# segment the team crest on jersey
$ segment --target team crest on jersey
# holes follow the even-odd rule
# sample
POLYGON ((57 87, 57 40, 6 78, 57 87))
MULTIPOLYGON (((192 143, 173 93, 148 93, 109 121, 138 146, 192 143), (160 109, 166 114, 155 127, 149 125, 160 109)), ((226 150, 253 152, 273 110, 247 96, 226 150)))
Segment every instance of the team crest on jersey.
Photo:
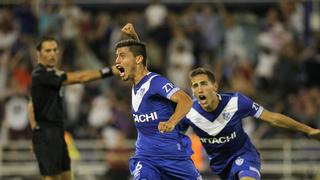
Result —
POLYGON ((139 96, 142 97, 143 97, 143 96, 145 93, 145 88, 141 88, 139 91, 139 96))
POLYGON ((243 158, 239 157, 238 157, 235 162, 236 162, 237 165, 240 166, 243 164, 244 160, 243 158))
POLYGON ((137 92, 137 94, 135 94, 134 89, 133 87, 132 90, 132 107, 136 113, 137 110, 138 111, 139 108, 141 104, 142 100, 144 96, 148 91, 150 87, 151 80, 155 77, 159 75, 154 75, 150 77, 148 81, 143 84, 137 92))
POLYGON ((228 120, 230 119, 231 115, 232 114, 228 112, 224 112, 222 113, 223 119, 228 120))

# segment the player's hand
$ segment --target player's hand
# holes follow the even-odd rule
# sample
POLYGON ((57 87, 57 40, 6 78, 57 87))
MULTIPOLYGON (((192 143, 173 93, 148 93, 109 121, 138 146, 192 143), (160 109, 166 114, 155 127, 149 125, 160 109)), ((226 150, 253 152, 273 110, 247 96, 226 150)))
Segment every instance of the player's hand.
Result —
POLYGON ((131 23, 127 23, 121 30, 122 32, 131 37, 137 40, 139 40, 139 38, 132 24, 131 23))
POLYGON ((314 129, 310 131, 309 134, 310 137, 315 139, 319 141, 320 141, 320 129, 314 129))
POLYGON ((168 121, 162 122, 159 123, 158 128, 158 129, 161 133, 170 132, 174 130, 176 124, 172 122, 169 120, 168 121))

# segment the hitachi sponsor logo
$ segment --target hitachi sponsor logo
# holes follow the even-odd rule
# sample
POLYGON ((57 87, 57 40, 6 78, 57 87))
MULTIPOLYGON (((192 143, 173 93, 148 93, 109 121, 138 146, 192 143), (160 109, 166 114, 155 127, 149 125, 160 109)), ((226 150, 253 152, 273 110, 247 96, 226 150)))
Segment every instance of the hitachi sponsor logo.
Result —
POLYGON ((229 136, 214 138, 200 138, 201 142, 204 143, 208 143, 213 144, 218 143, 216 144, 221 144, 229 142, 234 139, 236 138, 236 132, 232 132, 229 136))
POLYGON ((158 119, 157 113, 155 112, 153 112, 148 114, 144 114, 136 115, 138 114, 133 114, 134 118, 134 121, 137 123, 145 122, 149 122, 149 121, 158 119))

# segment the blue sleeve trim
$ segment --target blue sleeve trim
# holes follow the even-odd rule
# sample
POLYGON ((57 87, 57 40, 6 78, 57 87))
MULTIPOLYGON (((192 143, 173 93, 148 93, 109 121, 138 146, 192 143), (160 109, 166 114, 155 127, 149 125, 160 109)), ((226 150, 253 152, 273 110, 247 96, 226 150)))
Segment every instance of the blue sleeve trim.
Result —
POLYGON ((181 89, 176 87, 172 89, 167 95, 167 99, 171 99, 171 96, 175 93, 181 89))

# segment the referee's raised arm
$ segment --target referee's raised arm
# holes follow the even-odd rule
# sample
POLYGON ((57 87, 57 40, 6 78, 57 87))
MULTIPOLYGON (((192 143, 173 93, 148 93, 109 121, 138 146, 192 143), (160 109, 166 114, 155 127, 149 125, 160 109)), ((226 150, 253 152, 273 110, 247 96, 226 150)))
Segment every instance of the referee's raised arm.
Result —
POLYGON ((71 163, 65 139, 64 138, 64 124, 65 118, 63 106, 63 97, 61 87, 64 85, 79 83, 83 83, 111 76, 119 71, 114 67, 106 67, 96 70, 87 70, 75 72, 65 72, 57 68, 57 64, 59 55, 59 44, 57 40, 51 37, 43 37, 37 46, 37 59, 38 63, 34 68, 32 74, 31 95, 28 107, 29 117, 29 121, 32 128, 32 148, 37 160, 41 174, 45 179, 56 180, 71 180, 71 163))
POLYGON ((105 67, 101 69, 95 70, 88 70, 73 72, 67 72, 66 74, 66 78, 63 82, 63 85, 65 85, 79 83, 84 83, 111 76, 119 71, 114 67, 116 66, 111 66, 113 67, 105 67))
MULTIPOLYGON (((84 83, 99 79, 108 77, 113 75, 114 74, 118 73, 118 71, 114 66, 112 67, 105 67, 101 69, 93 70, 88 70, 73 72, 65 72, 61 70, 57 69, 56 65, 57 65, 60 49, 59 51, 59 44, 57 40, 51 37, 43 37, 37 46, 37 52, 38 64, 41 64, 47 71, 51 71, 55 73, 55 75, 64 77, 63 78, 62 85, 65 85, 79 83, 84 83)), ((44 79, 43 83, 46 83, 48 79, 44 79)))

